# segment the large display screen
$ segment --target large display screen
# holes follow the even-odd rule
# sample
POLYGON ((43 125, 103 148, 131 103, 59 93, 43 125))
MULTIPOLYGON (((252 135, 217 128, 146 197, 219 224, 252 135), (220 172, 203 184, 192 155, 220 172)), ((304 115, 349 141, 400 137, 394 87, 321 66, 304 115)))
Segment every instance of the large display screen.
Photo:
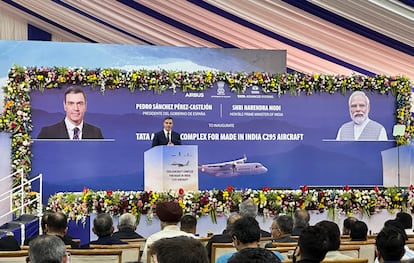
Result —
MULTIPOLYGON (((153 134, 162 130, 164 117, 173 117, 173 130, 180 133, 182 144, 198 145, 199 157, 199 189, 224 188, 229 185, 238 188, 260 188, 264 186, 279 188, 296 188, 300 185, 382 185, 381 151, 394 146, 392 131, 394 121, 395 97, 376 93, 366 93, 370 103, 363 108, 363 100, 356 95, 351 104, 350 94, 321 94, 292 96, 288 94, 279 97, 274 94, 265 94, 256 86, 249 88, 245 94, 232 93, 225 82, 217 82, 213 88, 203 92, 174 93, 169 91, 160 94, 149 91, 131 93, 128 89, 108 90, 103 94, 90 87, 82 87, 86 96, 85 122, 100 129, 104 139, 71 140, 65 139, 47 139, 35 140, 33 147, 33 173, 43 173, 46 196, 57 191, 79 191, 85 186, 94 189, 140 190, 144 188, 144 152, 151 148, 153 134), (351 115, 355 118, 368 117, 369 124, 361 132, 351 126, 353 122, 351 115), (350 136, 359 135, 361 140, 356 141, 344 135, 350 136), (337 136, 340 127, 343 137, 337 136)), ((65 119, 64 94, 68 86, 57 89, 31 92, 33 128, 32 137, 37 139, 43 127, 60 123, 65 119)))

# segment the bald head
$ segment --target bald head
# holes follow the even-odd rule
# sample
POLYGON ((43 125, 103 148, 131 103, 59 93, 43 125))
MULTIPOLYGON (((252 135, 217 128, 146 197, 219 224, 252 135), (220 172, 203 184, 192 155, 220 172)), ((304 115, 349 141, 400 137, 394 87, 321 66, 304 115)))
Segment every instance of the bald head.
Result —
POLYGON ((294 216, 294 227, 298 227, 298 226, 302 227, 306 227, 309 226, 310 216, 308 211, 307 210, 303 210, 299 209, 295 211, 294 216))
POLYGON ((229 232, 232 227, 235 221, 239 219, 240 218, 242 217, 238 214, 235 214, 231 216, 227 219, 227 224, 226 228, 227 232, 228 230, 229 232))

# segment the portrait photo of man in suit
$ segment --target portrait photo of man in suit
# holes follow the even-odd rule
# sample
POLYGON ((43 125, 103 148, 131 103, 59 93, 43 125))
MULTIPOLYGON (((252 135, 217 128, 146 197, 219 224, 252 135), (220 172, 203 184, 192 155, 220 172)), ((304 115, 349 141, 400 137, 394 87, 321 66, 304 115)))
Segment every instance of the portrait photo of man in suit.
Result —
POLYGON ((170 117, 166 117, 163 122, 163 126, 164 126, 163 130, 158 132, 154 134, 154 137, 152 143, 152 147, 154 147, 160 145, 181 145, 181 143, 180 134, 172 130, 173 124, 173 119, 170 117))
POLYGON ((341 141, 351 141, 355 140, 368 141, 384 141, 388 140, 386 131, 384 127, 379 123, 369 118, 370 106, 370 101, 367 95, 362 91, 354 91, 350 96, 348 101, 349 107, 349 113, 352 120, 342 125, 338 131, 337 135, 336 140, 341 141))
POLYGON ((68 139, 72 140, 93 139, 103 139, 101 129, 88 123, 84 122, 84 117, 87 107, 86 95, 82 88, 75 86, 71 86, 64 92, 64 98, 63 105, 66 115, 63 120, 50 126, 42 127, 37 137, 39 139, 68 139))

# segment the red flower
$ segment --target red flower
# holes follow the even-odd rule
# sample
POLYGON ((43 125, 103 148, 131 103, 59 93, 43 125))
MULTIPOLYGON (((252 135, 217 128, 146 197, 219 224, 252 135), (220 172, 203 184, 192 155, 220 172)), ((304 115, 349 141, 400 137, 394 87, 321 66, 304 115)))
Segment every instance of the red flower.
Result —
POLYGON ((378 186, 376 186, 375 185, 374 190, 377 194, 379 191, 379 190, 378 186))
POLYGON ((88 193, 89 189, 88 187, 84 186, 83 191, 83 193, 86 193, 84 194, 88 193))
POLYGON ((413 191, 414 190, 414 186, 412 185, 410 185, 409 188, 410 191, 413 191))
POLYGON ((270 190, 270 188, 266 186, 265 186, 261 189, 265 192, 266 192, 270 190))
POLYGON ((178 191, 179 195, 183 195, 184 193, 184 189, 182 188, 181 187, 178 191))
POLYGON ((109 190, 106 192, 108 196, 112 196, 113 192, 112 190, 109 190))
POLYGON ((347 184, 344 188, 345 191, 349 191, 350 189, 350 188, 347 184))
POLYGON ((301 189, 303 193, 308 191, 308 189, 307 185, 305 185, 301 187, 301 189))
POLYGON ((227 186, 226 190, 229 192, 231 192, 235 189, 230 185, 228 186, 227 186))

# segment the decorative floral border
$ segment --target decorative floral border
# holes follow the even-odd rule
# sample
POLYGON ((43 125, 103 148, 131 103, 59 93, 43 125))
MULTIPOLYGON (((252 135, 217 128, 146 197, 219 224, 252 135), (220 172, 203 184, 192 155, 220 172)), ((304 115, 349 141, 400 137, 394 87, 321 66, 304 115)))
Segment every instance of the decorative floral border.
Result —
POLYGON ((322 212, 327 211, 330 217, 334 218, 338 214, 350 215, 354 214, 373 215, 381 209, 387 209, 391 212, 398 210, 413 212, 414 206, 414 193, 412 185, 409 189, 394 188, 382 189, 375 187, 369 190, 355 189, 346 186, 342 189, 309 190, 305 185, 299 190, 275 190, 265 187, 259 190, 246 189, 237 191, 231 185, 223 190, 208 190, 196 192, 186 192, 182 189, 167 192, 127 191, 94 191, 86 188, 81 192, 68 192, 55 194, 49 200, 48 211, 63 211, 73 220, 85 222, 86 217, 92 213, 106 212, 112 215, 120 215, 126 212, 131 213, 139 218, 143 214, 147 214, 147 219, 150 223, 154 215, 153 210, 159 201, 174 201, 179 203, 184 213, 196 215, 197 217, 209 215, 213 222, 217 222, 217 217, 230 215, 230 213, 238 211, 239 204, 244 200, 251 199, 258 205, 260 214, 266 217, 273 216, 281 213, 288 214, 293 214, 296 209, 318 210, 322 212))
MULTIPOLYGON (((385 95, 391 94, 396 97, 396 123, 406 125, 405 135, 396 137, 397 145, 408 144, 410 139, 414 136, 414 118, 410 111, 411 104, 410 100, 411 92, 409 79, 403 76, 388 76, 380 75, 372 77, 361 75, 328 75, 293 73, 274 74, 263 72, 254 72, 250 73, 240 72, 236 73, 216 71, 199 71, 195 72, 154 70, 143 70, 123 71, 111 68, 103 69, 94 69, 58 67, 49 68, 45 67, 23 67, 15 65, 9 71, 8 78, 5 88, 4 112, 0 117, 0 131, 10 132, 12 138, 11 153, 11 165, 13 172, 22 168, 29 175, 31 170, 32 144, 30 135, 32 128, 30 97, 30 90, 44 90, 58 88, 64 84, 71 84, 89 86, 93 88, 99 87, 100 92, 104 93, 108 89, 128 88, 132 92, 141 92, 148 91, 161 93, 169 90, 173 92, 190 90, 202 92, 212 87, 215 82, 220 81, 227 82, 232 92, 243 93, 254 85, 260 86, 264 93, 274 93, 280 96, 288 93, 294 95, 320 93, 325 92, 331 94, 339 92, 343 94, 349 90, 363 90, 367 92, 378 92, 385 95)), ((19 185, 22 174, 17 174, 14 179, 14 186, 19 185)))

